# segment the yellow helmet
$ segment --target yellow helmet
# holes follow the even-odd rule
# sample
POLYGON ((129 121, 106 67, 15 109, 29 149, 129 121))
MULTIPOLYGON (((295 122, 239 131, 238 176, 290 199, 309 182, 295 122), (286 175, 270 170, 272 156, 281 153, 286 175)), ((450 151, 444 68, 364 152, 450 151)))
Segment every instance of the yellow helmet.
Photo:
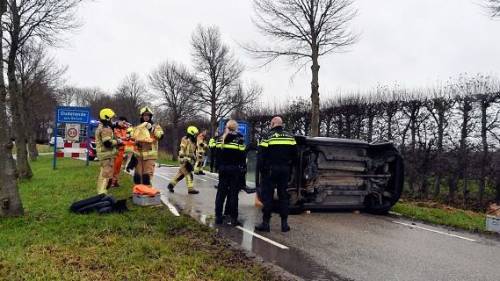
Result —
POLYGON ((148 107, 147 106, 140 109, 140 116, 141 116, 146 113, 151 113, 149 114, 153 115, 153 111, 148 107))
POLYGON ((192 135, 196 135, 200 132, 199 131, 195 126, 189 126, 187 129, 187 134, 192 135))
POLYGON ((109 120, 117 115, 115 113, 112 109, 106 108, 105 108, 100 111, 99 116, 101 120, 109 120))

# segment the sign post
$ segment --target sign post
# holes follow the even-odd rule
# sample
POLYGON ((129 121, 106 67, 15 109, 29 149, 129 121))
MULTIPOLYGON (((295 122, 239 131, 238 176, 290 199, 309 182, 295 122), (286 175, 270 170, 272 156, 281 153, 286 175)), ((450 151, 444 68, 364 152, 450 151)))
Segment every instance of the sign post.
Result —
MULTIPOLYGON (((54 140, 54 150, 53 165, 53 169, 56 169, 57 149, 58 128, 60 124, 78 124, 85 125, 87 129, 87 137, 86 135, 87 142, 87 146, 89 145, 90 117, 90 108, 86 107, 69 107, 57 106, 55 114, 54 140)), ((66 135, 75 137, 79 135, 79 129, 80 125, 78 125, 78 132, 75 132, 75 128, 66 131, 66 135)), ((86 155, 87 161, 86 165, 88 165, 88 146, 86 155)))

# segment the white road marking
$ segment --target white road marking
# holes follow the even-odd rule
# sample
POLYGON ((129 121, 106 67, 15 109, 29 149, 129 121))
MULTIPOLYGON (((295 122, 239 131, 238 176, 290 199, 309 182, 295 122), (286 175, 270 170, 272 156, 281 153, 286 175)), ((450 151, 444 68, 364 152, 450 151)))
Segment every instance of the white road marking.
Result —
POLYGON ((161 200, 169 209, 171 213, 175 216, 180 216, 179 212, 178 211, 173 204, 170 203, 167 196, 162 194, 161 196, 161 200))
POLYGON ((396 221, 391 221, 394 223, 410 227, 412 227, 428 231, 443 235, 444 235, 461 239, 471 242, 476 242, 476 240, 469 238, 457 235, 444 232, 427 228, 415 225, 396 221))
POLYGON ((254 232, 244 228, 240 226, 237 226, 237 228, 244 232, 256 237, 277 247, 282 249, 286 250, 290 249, 288 247, 272 240, 268 238, 258 234, 254 232))

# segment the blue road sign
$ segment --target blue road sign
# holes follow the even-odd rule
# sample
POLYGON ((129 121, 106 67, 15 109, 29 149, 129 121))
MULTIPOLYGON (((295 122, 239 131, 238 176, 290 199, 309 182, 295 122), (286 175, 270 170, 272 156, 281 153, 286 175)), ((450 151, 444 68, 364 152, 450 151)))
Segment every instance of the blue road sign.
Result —
MULTIPOLYGON (((245 140, 245 144, 248 145, 250 142, 250 137, 249 126, 248 122, 241 120, 236 120, 238 123, 238 131, 243 135, 245 140)), ((224 130, 224 128, 228 120, 229 119, 223 119, 219 121, 219 126, 218 130, 219 132, 219 136, 223 134, 224 130)))
POLYGON ((90 108, 84 107, 57 107, 57 112, 56 116, 57 118, 56 122, 59 123, 83 124, 89 124, 90 120, 90 108))
MULTIPOLYGON (((86 107, 70 107, 58 106, 56 109, 56 117, 54 129, 54 146, 53 165, 53 169, 56 169, 57 155, 57 148, 58 130, 59 124, 69 123, 70 124, 82 124, 87 126, 87 131, 86 142, 88 147, 90 141, 89 137, 90 123, 91 120, 90 115, 90 108, 86 107)), ((86 165, 89 166, 88 157, 88 148, 87 153, 86 165)))

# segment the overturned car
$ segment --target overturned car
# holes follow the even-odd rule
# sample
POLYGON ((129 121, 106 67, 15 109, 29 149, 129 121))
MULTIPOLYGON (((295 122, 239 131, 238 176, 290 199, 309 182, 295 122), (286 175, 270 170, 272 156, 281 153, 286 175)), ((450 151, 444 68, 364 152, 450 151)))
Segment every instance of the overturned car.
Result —
MULTIPOLYGON (((292 169, 291 175, 288 185, 288 190, 290 201, 290 210, 295 213, 299 213, 303 210, 319 209, 323 210, 340 209, 362 209, 370 213, 381 214, 386 214, 399 199, 403 188, 404 180, 404 169, 402 157, 396 148, 392 143, 369 143, 359 140, 318 137, 309 137, 297 136, 296 139, 298 147, 298 161, 292 169)), ((257 166, 255 180, 257 191, 257 196, 260 197, 260 189, 261 177, 257 166)))

